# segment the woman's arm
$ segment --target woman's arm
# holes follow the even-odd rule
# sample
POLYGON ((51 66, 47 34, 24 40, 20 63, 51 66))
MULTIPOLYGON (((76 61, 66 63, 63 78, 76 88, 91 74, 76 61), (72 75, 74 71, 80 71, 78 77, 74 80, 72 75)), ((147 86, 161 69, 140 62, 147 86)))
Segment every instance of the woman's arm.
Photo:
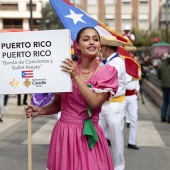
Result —
POLYGON ((80 92, 84 99, 87 103, 92 109, 97 108, 97 107, 102 105, 104 102, 105 101, 106 101, 108 97, 108 93, 95 93, 88 88, 87 86, 80 77, 77 71, 77 66, 76 62, 71 60, 72 59, 66 59, 64 62, 65 65, 63 65, 61 66, 63 71, 70 73, 71 78, 74 79, 75 82, 80 92))
POLYGON ((95 93, 89 89, 83 81, 79 76, 75 77, 74 78, 74 79, 78 88, 79 88, 79 90, 84 99, 91 108, 93 109, 97 108, 97 107, 102 105, 108 98, 108 93, 104 92, 106 93, 95 93))
POLYGON ((39 108, 42 109, 42 114, 45 115, 49 115, 54 114, 60 111, 61 111, 61 95, 60 95, 56 93, 54 94, 54 98, 52 102, 45 106, 39 108))

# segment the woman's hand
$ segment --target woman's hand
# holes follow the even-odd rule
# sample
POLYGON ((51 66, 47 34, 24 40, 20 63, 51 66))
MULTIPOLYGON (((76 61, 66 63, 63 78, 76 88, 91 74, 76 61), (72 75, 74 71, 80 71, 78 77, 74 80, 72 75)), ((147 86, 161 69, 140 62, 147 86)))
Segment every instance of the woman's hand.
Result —
POLYGON ((62 71, 70 73, 71 78, 75 79, 78 75, 77 66, 77 65, 76 61, 71 60, 73 59, 67 58, 63 61, 63 65, 61 65, 62 69, 62 71))
POLYGON ((26 117, 27 118, 31 117, 29 116, 34 117, 38 115, 41 114, 42 109, 36 106, 32 105, 29 105, 23 109, 25 109, 25 113, 26 117))

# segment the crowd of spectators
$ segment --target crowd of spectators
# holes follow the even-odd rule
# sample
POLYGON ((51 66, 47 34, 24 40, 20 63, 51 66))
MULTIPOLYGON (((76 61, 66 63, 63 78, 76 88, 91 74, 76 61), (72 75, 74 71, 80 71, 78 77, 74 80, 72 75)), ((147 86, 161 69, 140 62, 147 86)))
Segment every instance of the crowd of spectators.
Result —
POLYGON ((147 78, 147 74, 150 73, 156 76, 157 74, 157 70, 159 66, 159 64, 165 61, 167 57, 167 55, 168 53, 163 54, 165 55, 157 56, 152 56, 138 57, 137 59, 138 61, 141 65, 142 72, 142 76, 143 78, 147 78))

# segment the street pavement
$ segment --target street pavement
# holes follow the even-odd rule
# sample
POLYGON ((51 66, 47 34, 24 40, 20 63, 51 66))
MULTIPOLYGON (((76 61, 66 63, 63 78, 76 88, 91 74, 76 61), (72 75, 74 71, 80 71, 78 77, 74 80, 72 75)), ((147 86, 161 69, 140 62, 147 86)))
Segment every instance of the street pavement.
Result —
POLYGON ((9 97, 7 107, 8 108, 5 112, 5 110, 2 111, 3 118, 1 119, 3 119, 3 123, 0 123, 0 133, 1 133, 7 130, 12 126, 16 124, 20 121, 25 118, 24 111, 24 106, 18 106, 17 103, 17 96, 15 95, 9 95, 9 97))
MULTIPOLYGON (((138 117, 139 115, 137 138, 137 144, 140 148, 140 150, 133 150, 127 148, 129 129, 125 126, 124 130, 125 148, 125 156, 126 170, 170 170, 170 160, 169 162, 170 154, 170 124, 160 122, 160 108, 153 103, 152 99, 145 95, 144 98, 146 104, 142 104, 140 97, 138 101, 139 107, 138 117)), ((13 169, 22 170, 27 169, 27 156, 26 152, 27 144, 27 120, 24 114, 24 106, 17 106, 17 97, 10 97, 8 101, 8 110, 3 112, 3 123, 0 123, 0 170, 10 170, 12 166, 13 169), (18 164, 18 169, 14 167, 13 163, 18 164), (15 151, 19 148, 22 153, 15 151), (20 155, 18 156, 14 156, 16 152, 20 155), (13 145, 17 143, 14 147, 13 145)), ((45 116, 33 119, 32 120, 32 134, 33 156, 33 170, 40 170, 45 169, 45 164, 47 156, 51 132, 54 125, 56 121, 55 115, 50 116, 45 116)))
POLYGON ((138 102, 139 106, 139 110, 138 114, 139 118, 138 124, 137 139, 137 144, 140 148, 140 150, 132 150, 127 148, 128 137, 128 133, 129 129, 125 127, 124 129, 125 139, 125 154, 126 170, 169 170, 170 168, 170 160, 169 162, 170 154, 170 123, 165 122, 165 123, 160 122, 160 117, 161 109, 152 102, 154 101, 147 96, 145 98, 144 96, 145 104, 142 104, 140 98, 138 102))

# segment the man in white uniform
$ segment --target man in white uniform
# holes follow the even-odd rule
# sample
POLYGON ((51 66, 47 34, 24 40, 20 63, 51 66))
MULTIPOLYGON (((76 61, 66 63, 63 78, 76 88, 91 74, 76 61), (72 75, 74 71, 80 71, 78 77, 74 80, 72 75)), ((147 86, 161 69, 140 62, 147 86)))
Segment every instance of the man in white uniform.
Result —
POLYGON ((138 117, 138 104, 137 99, 139 95, 140 86, 139 85, 139 81, 134 79, 133 77, 126 73, 126 94, 125 92, 126 100, 126 117, 127 115, 130 122, 129 140, 128 145, 127 147, 129 148, 138 150, 139 148, 136 144, 137 125, 138 117))
MULTIPOLYGON (((126 94, 125 92, 126 100, 126 110, 125 112, 127 125, 130 124, 129 139, 128 146, 127 146, 128 148, 138 150, 139 148, 136 144, 137 125, 138 117, 138 104, 137 100, 139 96, 140 92, 139 93, 140 89, 139 80, 138 80, 134 78, 128 74, 126 72, 126 94)), ((135 58, 135 53, 137 48, 134 46, 124 46, 125 50, 130 54, 132 58, 135 58)))
POLYGON ((134 33, 133 35, 130 31, 130 28, 127 24, 124 28, 124 32, 123 36, 128 38, 132 43, 133 44, 134 44, 135 38, 134 33))
POLYGON ((114 162, 114 166, 115 170, 125 170, 124 151, 124 136, 123 132, 124 126, 125 104, 126 106, 125 97, 126 73, 124 59, 120 58, 120 57, 117 52, 118 45, 119 46, 123 46, 124 42, 117 40, 116 37, 112 36, 108 36, 104 37, 101 37, 101 47, 102 57, 107 60, 105 64, 102 65, 106 65, 108 64, 116 68, 118 72, 119 85, 118 90, 115 96, 111 97, 108 102, 106 102, 103 104, 101 112, 99 116, 99 124, 102 128, 105 134, 106 138, 110 140, 111 145, 111 149, 113 156, 114 162))

